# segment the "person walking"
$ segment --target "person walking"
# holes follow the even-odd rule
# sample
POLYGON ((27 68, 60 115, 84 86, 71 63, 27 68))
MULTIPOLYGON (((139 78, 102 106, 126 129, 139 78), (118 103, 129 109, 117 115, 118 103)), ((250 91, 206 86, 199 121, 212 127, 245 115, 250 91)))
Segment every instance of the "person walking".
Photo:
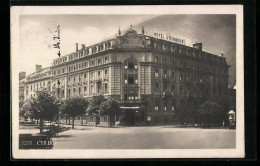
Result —
POLYGON ((186 128, 186 124, 187 125, 185 121, 184 123, 184 127, 186 128))
POLYGON ((197 128, 197 123, 195 123, 195 128, 197 128))
POLYGON ((202 122, 202 129, 205 129, 204 122, 202 122))
POLYGON ((225 123, 224 119, 222 123, 223 129, 226 129, 225 123))

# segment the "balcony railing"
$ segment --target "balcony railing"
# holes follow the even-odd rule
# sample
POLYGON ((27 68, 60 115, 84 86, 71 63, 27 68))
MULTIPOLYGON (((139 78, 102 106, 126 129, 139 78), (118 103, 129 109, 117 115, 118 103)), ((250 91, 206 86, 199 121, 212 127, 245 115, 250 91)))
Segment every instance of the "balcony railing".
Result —
POLYGON ((122 99, 121 101, 120 99, 120 103, 143 103, 144 101, 140 99, 132 100, 126 100, 122 99))

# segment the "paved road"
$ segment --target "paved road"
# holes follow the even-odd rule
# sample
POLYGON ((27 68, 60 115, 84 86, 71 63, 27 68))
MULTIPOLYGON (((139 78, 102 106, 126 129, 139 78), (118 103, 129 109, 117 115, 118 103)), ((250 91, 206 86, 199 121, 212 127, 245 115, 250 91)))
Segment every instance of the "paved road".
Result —
POLYGON ((213 129, 206 129, 184 128, 174 128, 170 126, 142 127, 134 127, 112 128, 90 127, 82 127, 76 126, 76 129, 67 131, 60 133, 58 137, 53 137, 54 145, 54 149, 210 149, 214 149, 235 148, 235 137, 236 135, 235 130, 213 129))

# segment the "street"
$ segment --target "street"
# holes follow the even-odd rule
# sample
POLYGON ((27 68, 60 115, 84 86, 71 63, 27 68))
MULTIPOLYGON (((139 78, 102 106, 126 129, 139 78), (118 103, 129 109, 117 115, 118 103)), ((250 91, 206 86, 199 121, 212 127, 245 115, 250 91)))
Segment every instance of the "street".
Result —
POLYGON ((59 133, 59 136, 52 138, 54 145, 54 149, 224 149, 235 148, 236 130, 222 129, 212 129, 190 128, 175 128, 171 126, 163 126, 141 127, 128 127, 110 128, 94 127, 78 126, 73 129, 59 133))

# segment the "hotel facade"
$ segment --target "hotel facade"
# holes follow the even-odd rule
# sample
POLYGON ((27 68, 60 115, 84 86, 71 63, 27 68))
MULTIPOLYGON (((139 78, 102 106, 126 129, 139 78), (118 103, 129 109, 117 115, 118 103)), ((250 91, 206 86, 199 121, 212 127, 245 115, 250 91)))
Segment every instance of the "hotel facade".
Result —
MULTIPOLYGON (((27 76, 24 83, 24 99, 36 96, 34 92, 42 88, 46 88, 54 95, 61 99, 65 99, 75 96, 81 96, 85 98, 90 98, 94 96, 102 95, 106 97, 112 97, 118 100, 125 119, 126 125, 138 125, 168 123, 176 121, 176 111, 180 110, 183 101, 189 97, 200 98, 204 97, 212 99, 217 98, 222 98, 228 95, 228 71, 229 67, 223 54, 219 55, 215 55, 202 50, 202 43, 196 43, 191 47, 154 36, 146 35, 143 28, 141 34, 131 28, 122 35, 119 29, 117 37, 86 47, 83 43, 80 49, 77 43, 75 52, 55 59, 50 67, 43 69, 38 64, 36 67, 36 72, 27 76)), ((94 122, 101 125, 109 123, 108 117, 88 116, 83 116, 78 119, 78 123, 90 123, 94 122)), ((65 123, 66 119, 63 118, 65 123)))

